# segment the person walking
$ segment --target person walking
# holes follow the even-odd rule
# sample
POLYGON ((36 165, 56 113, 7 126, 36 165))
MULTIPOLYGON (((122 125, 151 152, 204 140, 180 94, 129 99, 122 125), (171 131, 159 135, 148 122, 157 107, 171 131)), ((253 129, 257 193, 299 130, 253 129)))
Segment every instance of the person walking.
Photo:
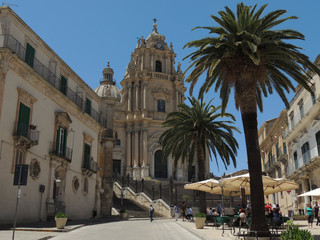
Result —
POLYGON ((184 201, 181 206, 181 211, 183 220, 183 222, 186 216, 186 204, 184 201))
POLYGON ((152 205, 150 205, 149 212, 150 222, 152 222, 153 221, 153 217, 154 209, 152 205))
POLYGON ((175 203, 174 208, 175 219, 177 222, 180 214, 180 211, 178 206, 177 203, 175 203))
POLYGON ((310 203, 308 205, 307 203, 306 214, 308 221, 308 228, 311 228, 312 230, 313 226, 313 210, 310 203))
POLYGON ((319 223, 319 206, 317 201, 316 201, 313 207, 314 215, 315 219, 317 220, 316 224, 318 227, 319 223))
POLYGON ((217 207, 217 212, 219 215, 220 217, 222 213, 222 207, 220 202, 218 202, 217 207))

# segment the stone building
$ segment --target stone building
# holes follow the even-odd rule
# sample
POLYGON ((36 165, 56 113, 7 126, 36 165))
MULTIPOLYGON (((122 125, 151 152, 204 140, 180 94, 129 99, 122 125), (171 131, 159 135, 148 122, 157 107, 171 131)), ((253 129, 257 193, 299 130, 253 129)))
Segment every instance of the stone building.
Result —
MULTIPOLYGON (((261 160, 265 170, 270 176, 282 177, 286 177, 296 182, 301 186, 295 191, 293 191, 289 194, 283 193, 284 199, 289 209, 293 205, 293 209, 297 212, 305 209, 306 205, 314 200, 310 197, 296 197, 300 194, 311 190, 320 187, 320 182, 318 176, 320 173, 320 117, 320 83, 319 76, 313 76, 313 78, 309 81, 314 92, 314 96, 309 92, 300 86, 296 87, 296 93, 290 103, 290 108, 281 112, 280 116, 276 119, 264 122, 259 131, 259 140, 261 151, 265 151, 261 160), (285 154, 285 147, 287 150, 285 154)), ((320 57, 318 56, 314 63, 320 66, 320 57)), ((275 201, 280 201, 279 197, 274 197, 275 201)))
MULTIPOLYGON (((193 166, 188 167, 186 164, 178 161, 176 169, 171 158, 162 160, 162 155, 159 138, 163 131, 162 124, 167 113, 172 111, 176 111, 178 103, 183 103, 185 99, 184 94, 186 90, 182 76, 183 74, 178 63, 178 68, 176 71, 174 65, 176 56, 174 52, 172 42, 169 47, 165 41, 165 37, 158 32, 156 23, 154 23, 152 32, 146 39, 140 38, 128 64, 124 78, 121 82, 122 89, 119 94, 117 87, 104 81, 102 81, 100 86, 95 90, 98 95, 102 97, 115 94, 119 100, 115 105, 113 121, 113 130, 117 139, 113 151, 113 171, 121 175, 129 175, 135 179, 148 179, 152 178, 163 179, 167 179, 171 178, 180 181, 186 181, 196 177, 196 160, 193 166)), ((207 174, 209 174, 209 161, 207 158, 207 174)))
MULTIPOLYGON (((171 158, 163 160, 159 141, 159 137, 164 130, 161 125, 167 113, 176 110, 179 103, 183 103, 185 88, 179 63, 175 69, 175 55, 172 44, 168 46, 163 35, 159 34, 155 22, 151 34, 146 38, 139 39, 136 48, 132 54, 119 90, 113 80, 113 71, 109 63, 102 73, 103 79, 94 91, 20 18, 9 7, 3 6, 0 13, 0 172, 1 205, 0 223, 12 223, 18 187, 12 185, 16 166, 20 164, 28 166, 27 186, 21 186, 22 192, 18 217, 18 222, 45 220, 54 216, 57 211, 65 211, 71 219, 81 219, 99 216, 103 217, 111 214, 113 189, 112 174, 116 172, 121 175, 129 175, 135 179, 158 179, 167 180, 171 178, 177 181, 186 181, 196 177, 196 162, 190 167, 180 161, 175 168, 171 158)), ((207 158, 207 173, 209 176, 209 162, 207 158)))
MULTIPOLYGON (((272 119, 264 122, 260 128, 258 132, 259 138, 259 143, 261 154, 261 158, 262 170, 269 176, 275 178, 279 178, 286 177, 289 166, 288 160, 288 156, 287 145, 285 139, 285 131, 287 124, 287 111, 283 110, 280 114, 278 118, 272 119)), ((288 214, 289 211, 293 209, 292 202, 292 196, 294 196, 294 191, 282 191, 284 192, 274 193, 274 194, 265 196, 265 202, 273 204, 279 204, 280 208, 284 214, 288 214)))

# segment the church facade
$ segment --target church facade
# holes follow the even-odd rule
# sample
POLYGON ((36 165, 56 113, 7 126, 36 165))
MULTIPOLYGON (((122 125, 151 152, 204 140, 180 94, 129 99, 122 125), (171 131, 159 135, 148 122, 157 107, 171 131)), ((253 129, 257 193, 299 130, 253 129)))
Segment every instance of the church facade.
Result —
MULTIPOLYGON (((189 167, 180 161, 177 162, 176 167, 172 159, 162 159, 162 153, 159 141, 159 138, 163 131, 162 124, 167 113, 173 111, 177 111, 177 106, 185 100, 184 93, 186 89, 184 86, 183 75, 179 63, 177 71, 175 68, 175 55, 172 42, 169 47, 165 41, 165 37, 158 32, 156 23, 154 23, 152 32, 145 40, 144 38, 138 39, 137 45, 128 64, 124 78, 121 82, 122 89, 117 97, 119 100, 115 106, 113 122, 113 130, 117 140, 113 152, 113 170, 121 175, 129 175, 135 179, 147 179, 152 178, 163 179, 167 179, 171 178, 180 181, 186 181, 196 177, 196 160, 194 166, 189 167)), ((101 86, 96 89, 97 95, 102 96, 101 92, 107 87, 103 81, 101 86)), ((207 161, 207 169, 209 169, 209 162, 207 161)))
MULTIPOLYGON (((155 23, 149 37, 139 39, 136 48, 132 54, 119 90, 113 80, 113 71, 109 64, 103 71, 103 79, 98 87, 94 90, 71 69, 23 20, 8 7, 2 6, 0 14, 0 178, 0 188, 2 192, 0 202, 3 209, 0 214, 0 223, 12 223, 16 204, 18 186, 13 185, 14 179, 21 166, 28 168, 27 183, 21 187, 19 202, 18 222, 46 220, 53 217, 57 211, 65 211, 70 219, 83 219, 93 217, 103 217, 111 214, 113 190, 113 174, 128 175, 135 179, 154 179, 186 181, 196 177, 196 163, 189 167, 180 161, 175 165, 172 159, 163 159, 159 138, 164 129, 162 124, 167 113, 177 110, 177 105, 184 102, 185 88, 180 63, 175 70, 175 54, 171 43, 169 47, 163 35, 159 34, 155 23)), ((209 161, 207 167, 209 175, 209 161)))

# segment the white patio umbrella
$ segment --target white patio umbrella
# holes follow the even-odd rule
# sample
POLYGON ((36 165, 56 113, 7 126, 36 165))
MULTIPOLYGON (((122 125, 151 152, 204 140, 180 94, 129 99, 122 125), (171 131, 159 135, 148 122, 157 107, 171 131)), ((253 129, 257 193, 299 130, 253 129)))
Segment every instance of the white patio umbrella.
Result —
POLYGON ((320 188, 319 188, 312 190, 299 195, 298 196, 298 197, 309 196, 320 196, 320 188))
POLYGON ((268 184, 264 185, 264 194, 267 195, 283 191, 294 190, 299 188, 299 185, 295 182, 291 180, 284 178, 275 178, 274 181, 275 179, 277 183, 275 184, 268 184))

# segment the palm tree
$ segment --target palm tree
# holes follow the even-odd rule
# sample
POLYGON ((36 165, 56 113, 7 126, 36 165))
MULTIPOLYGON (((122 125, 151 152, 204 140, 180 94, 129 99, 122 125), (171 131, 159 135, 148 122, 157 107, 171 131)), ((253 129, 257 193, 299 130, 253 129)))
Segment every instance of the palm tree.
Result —
POLYGON ((290 19, 298 19, 294 16, 283 18, 280 17, 287 12, 283 10, 277 10, 261 16, 267 5, 263 5, 259 10, 256 5, 252 7, 239 2, 236 15, 227 6, 224 11, 219 11, 220 18, 211 14, 211 18, 220 26, 196 27, 209 30, 209 37, 187 43, 184 47, 193 47, 198 48, 184 59, 189 58, 192 63, 187 70, 193 68, 186 81, 191 83, 190 93, 200 77, 206 71, 206 78, 200 89, 200 97, 213 86, 216 92, 220 91, 220 97, 222 101, 222 113, 226 108, 231 90, 234 89, 236 107, 241 111, 246 143, 248 165, 250 176, 252 211, 252 221, 251 230, 258 231, 260 235, 270 234, 264 216, 264 199, 261 172, 261 159, 258 139, 257 120, 257 105, 262 112, 262 93, 265 97, 275 89, 288 108, 289 104, 286 98, 285 91, 295 90, 289 77, 308 90, 313 94, 309 81, 313 74, 320 74, 319 70, 305 55, 300 52, 300 48, 288 42, 288 40, 304 40, 304 35, 296 31, 288 29, 284 30, 272 30, 272 28, 290 19))
MULTIPOLYGON (((170 154, 171 154, 176 165, 179 160, 186 161, 188 162, 188 166, 191 166, 195 157, 197 158, 198 170, 198 180, 205 180, 205 166, 206 152, 209 152, 210 158, 215 157, 216 161, 218 156, 219 155, 225 167, 230 164, 230 158, 232 161, 234 166, 236 166, 236 156, 238 144, 233 135, 233 130, 238 131, 237 127, 231 126, 235 123, 230 120, 225 120, 228 118, 235 119, 231 114, 226 113, 216 112, 221 108, 211 105, 211 100, 208 104, 202 99, 198 100, 193 97, 189 99, 191 106, 184 104, 178 104, 178 112, 172 112, 167 115, 165 120, 162 125, 169 128, 160 136, 160 140, 162 147, 163 155, 163 159, 167 159, 170 154), (220 118, 225 118, 222 120, 217 120, 220 118)), ((200 210, 205 213, 206 203, 205 192, 200 192, 200 210)))

